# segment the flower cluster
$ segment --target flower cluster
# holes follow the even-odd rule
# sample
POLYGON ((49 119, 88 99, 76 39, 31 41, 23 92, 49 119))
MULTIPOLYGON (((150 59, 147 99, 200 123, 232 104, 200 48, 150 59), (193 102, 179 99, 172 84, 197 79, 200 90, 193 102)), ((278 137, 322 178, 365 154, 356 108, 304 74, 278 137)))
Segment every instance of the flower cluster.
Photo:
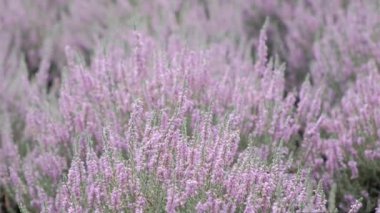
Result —
POLYGON ((380 192, 379 104, 380 90, 379 56, 378 49, 379 3, 375 0, 362 1, 346 0, 329 1, 257 0, 194 0, 188 1, 166 0, 141 1, 129 0, 54 1, 0 0, 0 153, 0 211, 7 211, 13 206, 27 212, 218 212, 365 212, 379 210, 380 192))

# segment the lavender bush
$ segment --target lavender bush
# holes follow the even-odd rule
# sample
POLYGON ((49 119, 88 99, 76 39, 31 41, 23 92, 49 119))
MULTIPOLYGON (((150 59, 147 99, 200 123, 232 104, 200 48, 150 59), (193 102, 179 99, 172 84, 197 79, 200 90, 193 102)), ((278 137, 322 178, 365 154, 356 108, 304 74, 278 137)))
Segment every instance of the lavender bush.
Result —
POLYGON ((362 212, 379 211, 380 187, 378 98, 380 94, 377 47, 379 6, 376 0, 348 1, 239 0, 235 1, 213 0, 172 1, 97 1, 10 1, 2 0, 0 4, 0 35, 2 39, 0 54, 0 211, 45 212, 362 212))

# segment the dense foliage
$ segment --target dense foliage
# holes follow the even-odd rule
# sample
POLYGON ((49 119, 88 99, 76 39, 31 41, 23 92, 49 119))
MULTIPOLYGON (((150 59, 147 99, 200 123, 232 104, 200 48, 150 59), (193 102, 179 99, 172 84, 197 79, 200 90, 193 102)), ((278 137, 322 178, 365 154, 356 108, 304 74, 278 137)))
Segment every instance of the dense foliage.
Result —
POLYGON ((376 0, 299 1, 295 0, 180 0, 135 1, 131 0, 70 0, 0 0, 0 151, 0 211, 45 212, 356 212, 380 211, 380 100, 379 46, 380 38, 380 3, 376 0))

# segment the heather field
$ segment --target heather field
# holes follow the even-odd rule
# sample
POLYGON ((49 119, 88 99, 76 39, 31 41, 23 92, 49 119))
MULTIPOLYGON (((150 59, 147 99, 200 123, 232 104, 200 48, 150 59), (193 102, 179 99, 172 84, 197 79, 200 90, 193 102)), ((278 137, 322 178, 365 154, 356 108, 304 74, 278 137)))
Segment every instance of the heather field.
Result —
POLYGON ((90 213, 129 212, 267 213, 380 212, 380 0, 0 0, 0 212, 90 213))

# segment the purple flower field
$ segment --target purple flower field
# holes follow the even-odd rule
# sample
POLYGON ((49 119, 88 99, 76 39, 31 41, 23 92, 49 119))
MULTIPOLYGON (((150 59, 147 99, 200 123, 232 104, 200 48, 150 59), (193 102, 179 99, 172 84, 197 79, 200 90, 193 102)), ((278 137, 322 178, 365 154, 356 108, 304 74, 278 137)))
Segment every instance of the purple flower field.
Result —
POLYGON ((72 213, 91 212, 242 212, 246 213, 325 212, 380 212, 380 0, 123 0, 0 0, 0 212, 68 212, 72 213))

